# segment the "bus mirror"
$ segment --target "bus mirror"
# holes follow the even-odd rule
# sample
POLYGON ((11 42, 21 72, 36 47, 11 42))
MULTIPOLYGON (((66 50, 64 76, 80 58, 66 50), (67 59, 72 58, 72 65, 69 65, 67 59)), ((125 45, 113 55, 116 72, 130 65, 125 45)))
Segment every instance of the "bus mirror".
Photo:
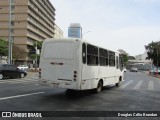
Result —
POLYGON ((83 55, 84 58, 86 56, 84 52, 83 55))

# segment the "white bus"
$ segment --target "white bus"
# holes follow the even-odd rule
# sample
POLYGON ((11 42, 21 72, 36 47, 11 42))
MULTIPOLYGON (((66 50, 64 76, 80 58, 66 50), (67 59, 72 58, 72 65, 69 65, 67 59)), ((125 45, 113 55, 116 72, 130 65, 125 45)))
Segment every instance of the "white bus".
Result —
POLYGON ((102 87, 107 85, 114 84, 118 87, 123 78, 123 66, 120 54, 118 52, 114 52, 110 50, 99 47, 81 39, 76 39, 70 38, 64 39, 56 39, 50 38, 52 39, 46 39, 43 44, 41 53, 40 64, 39 81, 41 85, 45 85, 63 88, 74 90, 80 90, 95 89, 96 92, 100 92, 102 89, 102 87))

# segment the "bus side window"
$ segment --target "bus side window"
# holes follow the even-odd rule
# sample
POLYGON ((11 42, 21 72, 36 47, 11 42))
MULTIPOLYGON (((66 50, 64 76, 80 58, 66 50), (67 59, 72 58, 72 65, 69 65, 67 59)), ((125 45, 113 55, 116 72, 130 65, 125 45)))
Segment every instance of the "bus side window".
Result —
POLYGON ((109 51, 109 66, 115 66, 115 53, 111 51, 109 51))
POLYGON ((87 44, 87 65, 94 66, 98 66, 98 62, 99 64, 98 59, 98 47, 91 45, 87 44))
POLYGON ((119 63, 120 64, 119 60, 120 62, 120 60, 118 56, 116 56, 116 68, 119 69, 120 67, 119 63))
POLYGON ((82 48, 82 52, 83 64, 86 64, 86 45, 87 44, 83 43, 82 48))
POLYGON ((99 63, 100 61, 100 66, 108 66, 108 51, 104 49, 100 48, 99 49, 99 61, 100 59, 99 63))

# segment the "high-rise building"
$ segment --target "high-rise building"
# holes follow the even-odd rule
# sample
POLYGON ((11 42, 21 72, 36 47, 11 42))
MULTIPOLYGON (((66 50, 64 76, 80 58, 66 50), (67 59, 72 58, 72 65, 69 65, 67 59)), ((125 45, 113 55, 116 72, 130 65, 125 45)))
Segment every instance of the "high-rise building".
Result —
POLYGON ((55 23, 54 30, 54 34, 55 32, 54 37, 55 38, 63 38, 63 32, 55 23))
POLYGON ((75 38, 82 38, 82 28, 80 24, 78 23, 71 23, 68 29, 68 37, 75 38))
MULTIPOLYGON (((37 41, 43 41, 44 39, 54 37, 55 14, 55 9, 49 0, 4 0, 0 0, 0 39, 2 39, 8 41, 9 37, 9 27, 10 25, 11 35, 11 39, 13 40, 13 44, 19 46, 19 47, 24 49, 25 51, 29 53, 30 48, 34 46, 32 45, 37 41), (11 22, 9 25, 9 17, 11 11, 11 22), (9 1, 11 2, 11 9, 9 10, 10 6, 9 8, 10 4, 9 1)), ((19 61, 26 62, 31 61, 31 60, 26 54, 26 57, 19 59, 19 61)))

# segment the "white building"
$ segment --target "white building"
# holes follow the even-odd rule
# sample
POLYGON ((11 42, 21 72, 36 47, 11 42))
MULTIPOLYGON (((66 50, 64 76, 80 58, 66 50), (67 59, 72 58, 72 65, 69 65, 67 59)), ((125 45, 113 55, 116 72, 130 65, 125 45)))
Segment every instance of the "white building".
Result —
POLYGON ((147 52, 144 52, 144 54, 140 54, 135 56, 136 61, 137 60, 140 60, 145 61, 147 56, 147 52))
POLYGON ((63 32, 55 23, 54 28, 54 38, 63 38, 63 32))
POLYGON ((140 70, 148 70, 153 68, 151 67, 155 67, 154 66, 151 60, 146 59, 147 55, 147 52, 144 52, 144 54, 140 54, 135 56, 135 60, 128 60, 128 63, 126 67, 129 69, 134 66, 135 67, 136 67, 140 70))

